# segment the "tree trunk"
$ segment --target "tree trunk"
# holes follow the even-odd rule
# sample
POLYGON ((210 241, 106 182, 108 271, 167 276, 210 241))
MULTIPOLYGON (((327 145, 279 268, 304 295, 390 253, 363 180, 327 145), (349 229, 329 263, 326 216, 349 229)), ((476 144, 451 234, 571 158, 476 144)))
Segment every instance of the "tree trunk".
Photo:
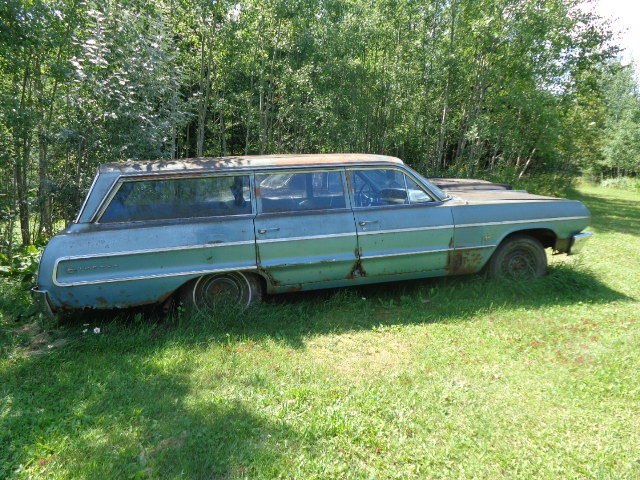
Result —
MULTIPOLYGON (((448 110, 448 104, 452 79, 452 67, 450 62, 448 68, 444 96, 442 113, 440 125, 440 132, 438 146, 438 166, 443 168, 444 164, 443 159, 444 155, 445 135, 448 110)), ((456 4, 454 1, 451 5, 451 25, 450 30, 449 53, 452 54, 455 37, 455 8, 456 4)))
MULTIPOLYGON (((38 165, 39 173, 39 187, 40 227, 38 233, 38 237, 40 237, 43 229, 46 237, 49 237, 53 235, 52 203, 48 164, 49 161, 48 156, 49 136, 58 87, 58 80, 56 77, 54 84, 46 120, 44 125, 40 122, 38 135, 39 159, 38 165)), ((58 52, 57 61, 59 61, 62 51, 61 46, 58 52)))
MULTIPOLYGON (((22 244, 27 246, 30 242, 30 233, 28 195, 27 176, 31 145, 31 133, 28 125, 20 125, 15 128, 19 131, 16 140, 16 159, 14 169, 14 174, 17 198, 21 237, 22 244)), ((21 111, 25 111, 27 107, 31 102, 31 88, 29 84, 29 79, 30 75, 29 64, 26 65, 24 72, 22 82, 22 88, 20 106, 21 111)))
POLYGON ((250 128, 252 116, 253 99, 254 81, 254 77, 253 72, 251 72, 250 81, 250 87, 247 105, 246 128, 244 156, 248 155, 250 138, 250 128))
POLYGON ((524 175, 527 169, 530 165, 531 164, 533 159, 533 155, 535 154, 536 148, 534 147, 529 156, 523 168, 518 177, 518 179, 521 179, 524 175))
POLYGON ((206 39, 203 32, 202 37, 200 72, 200 102, 198 116, 198 125, 196 147, 196 157, 203 157, 204 148, 205 126, 208 108, 210 94, 211 80, 211 41, 206 39), (208 56, 206 53, 208 49, 208 56))

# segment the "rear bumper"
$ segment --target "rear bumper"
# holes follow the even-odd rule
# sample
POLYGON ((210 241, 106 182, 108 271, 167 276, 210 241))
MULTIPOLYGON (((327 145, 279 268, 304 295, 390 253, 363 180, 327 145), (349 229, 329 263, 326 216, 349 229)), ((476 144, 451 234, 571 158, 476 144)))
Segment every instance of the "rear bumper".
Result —
POLYGON ((593 232, 586 232, 584 233, 578 234, 568 238, 562 239, 557 239, 553 248, 555 254, 560 254, 565 253, 570 255, 579 253, 583 247, 587 240, 593 236, 593 232))
POLYGON ((581 251, 585 244, 587 240, 593 236, 593 232, 587 232, 575 235, 571 238, 570 250, 569 248, 568 254, 577 254, 581 251))
POLYGON ((48 292, 45 290, 41 290, 37 287, 33 287, 31 290, 31 295, 34 302, 42 312, 46 315, 51 318, 55 317, 54 310, 49 300, 48 296, 48 292))

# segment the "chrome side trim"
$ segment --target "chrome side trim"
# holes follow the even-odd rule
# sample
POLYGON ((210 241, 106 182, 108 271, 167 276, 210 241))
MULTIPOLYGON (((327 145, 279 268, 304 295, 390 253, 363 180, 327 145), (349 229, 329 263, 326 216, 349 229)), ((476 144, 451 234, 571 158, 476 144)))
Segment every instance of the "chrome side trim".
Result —
POLYGON ((391 254, 369 255, 362 255, 361 258, 363 260, 389 257, 393 257, 415 255, 421 254, 438 253, 448 252, 452 251, 469 250, 473 250, 491 248, 497 247, 497 245, 493 244, 491 245, 487 245, 467 247, 454 248, 450 248, 430 250, 426 250, 407 252, 395 253, 391 254))
POLYGON ((588 219, 592 218, 589 216, 577 216, 573 217, 562 217, 546 218, 526 220, 517 220, 497 222, 490 222, 467 224, 457 224, 456 228, 478 227, 482 226, 505 225, 517 224, 538 223, 542 223, 552 221, 560 221, 573 220, 588 219))
POLYGON ((357 231, 358 235, 368 235, 385 234, 407 232, 426 231, 431 230, 435 230, 450 229, 454 228, 454 225, 444 225, 440 226, 420 227, 401 229, 378 230, 376 231, 357 231))
POLYGON ((454 251, 467 250, 483 249, 488 248, 494 248, 498 246, 498 244, 487 244, 489 245, 484 245, 465 247, 459 247, 453 248, 454 251))
POLYGON ((260 239, 256 241, 259 244, 271 243, 284 242, 294 241, 311 240, 347 237, 356 236, 355 230, 354 232, 343 233, 337 234, 313 235, 309 236, 291 237, 287 237, 270 239, 260 239))
MULTIPOLYGON (((497 247, 494 243, 493 245, 488 245, 468 247, 438 249, 396 253, 391 254, 369 255, 362 255, 359 257, 363 260, 390 257, 407 256, 412 255, 447 252, 452 251, 485 249, 497 247)), ((313 265, 318 262, 299 262, 297 263, 285 263, 269 265, 261 265, 260 268, 263 269, 304 266, 313 265)), ((336 259, 331 259, 323 261, 329 263, 334 263, 342 260, 336 259)))
MULTIPOLYGON (((168 247, 153 249, 136 250, 116 252, 112 252, 100 254, 93 254, 61 257, 56 260, 53 267, 53 271, 52 280, 55 285, 60 286, 69 286, 77 283, 75 282, 64 283, 58 282, 57 275, 59 264, 62 262, 76 260, 98 258, 103 258, 141 254, 179 251, 199 249, 224 247, 229 246, 254 245, 254 240, 249 241, 244 241, 221 243, 195 245, 172 247, 168 247)), ((99 283, 102 281, 96 281, 93 283, 99 283)), ((85 282, 81 282, 77 284, 85 284, 85 282)), ((111 280, 115 282, 120 280, 111 280)))
MULTIPOLYGON (((259 270, 266 271, 270 269, 279 268, 290 268, 295 267, 316 265, 320 262, 315 261, 311 262, 284 263, 272 264, 259 264, 259 270)), ((323 264, 342 262, 346 263, 355 261, 356 257, 345 260, 332 258, 334 259, 321 260, 323 264)))
POLYGON ((65 287, 72 286, 89 285, 107 283, 142 280, 173 277, 195 275, 242 271, 254 271, 258 269, 255 267, 230 267, 232 268, 216 269, 194 270, 194 271, 170 273, 164 274, 156 274, 107 279, 75 282, 61 283, 54 280, 55 286, 65 287))
POLYGON ((452 248, 445 248, 447 249, 426 250, 407 252, 394 253, 390 254, 368 255, 361 255, 360 259, 365 260, 381 258, 394 257, 414 255, 422 254, 435 253, 441 253, 455 250, 452 248))
POLYGON ((83 255, 61 257, 56 260, 56 264, 61 261, 80 259, 108 257, 117 256, 139 254, 186 250, 212 248, 230 246, 247 245, 254 244, 253 239, 248 241, 243 241, 219 243, 212 243, 195 245, 191 245, 171 247, 167 247, 152 249, 148 249, 125 251, 83 255))

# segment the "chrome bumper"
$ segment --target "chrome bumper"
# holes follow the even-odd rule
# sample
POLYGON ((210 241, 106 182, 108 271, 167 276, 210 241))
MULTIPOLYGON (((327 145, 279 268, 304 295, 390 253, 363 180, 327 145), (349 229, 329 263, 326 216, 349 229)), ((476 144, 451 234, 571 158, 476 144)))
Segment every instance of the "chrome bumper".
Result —
POLYGON ((42 312, 46 315, 51 318, 55 317, 54 311, 49 301, 48 296, 48 292, 45 290, 41 290, 34 286, 31 290, 31 295, 34 302, 42 312))
POLYGON ((587 240, 593 236, 593 232, 585 232, 571 237, 571 243, 570 248, 568 254, 572 255, 574 254, 578 254, 582 249, 587 240))

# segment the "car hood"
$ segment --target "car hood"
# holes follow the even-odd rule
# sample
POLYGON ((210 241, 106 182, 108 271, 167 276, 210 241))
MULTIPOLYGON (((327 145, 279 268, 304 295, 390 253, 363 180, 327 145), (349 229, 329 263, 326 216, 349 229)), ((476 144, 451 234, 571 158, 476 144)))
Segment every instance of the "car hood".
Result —
POLYGON ((493 203, 518 202, 553 201, 564 201, 565 199, 547 196, 531 194, 524 191, 504 190, 456 190, 450 189, 446 192, 468 204, 493 203))
POLYGON ((485 180, 473 179, 449 178, 433 178, 433 177, 428 180, 440 189, 448 191, 457 191, 464 190, 462 191, 475 190, 512 190, 512 185, 493 183, 485 180))

